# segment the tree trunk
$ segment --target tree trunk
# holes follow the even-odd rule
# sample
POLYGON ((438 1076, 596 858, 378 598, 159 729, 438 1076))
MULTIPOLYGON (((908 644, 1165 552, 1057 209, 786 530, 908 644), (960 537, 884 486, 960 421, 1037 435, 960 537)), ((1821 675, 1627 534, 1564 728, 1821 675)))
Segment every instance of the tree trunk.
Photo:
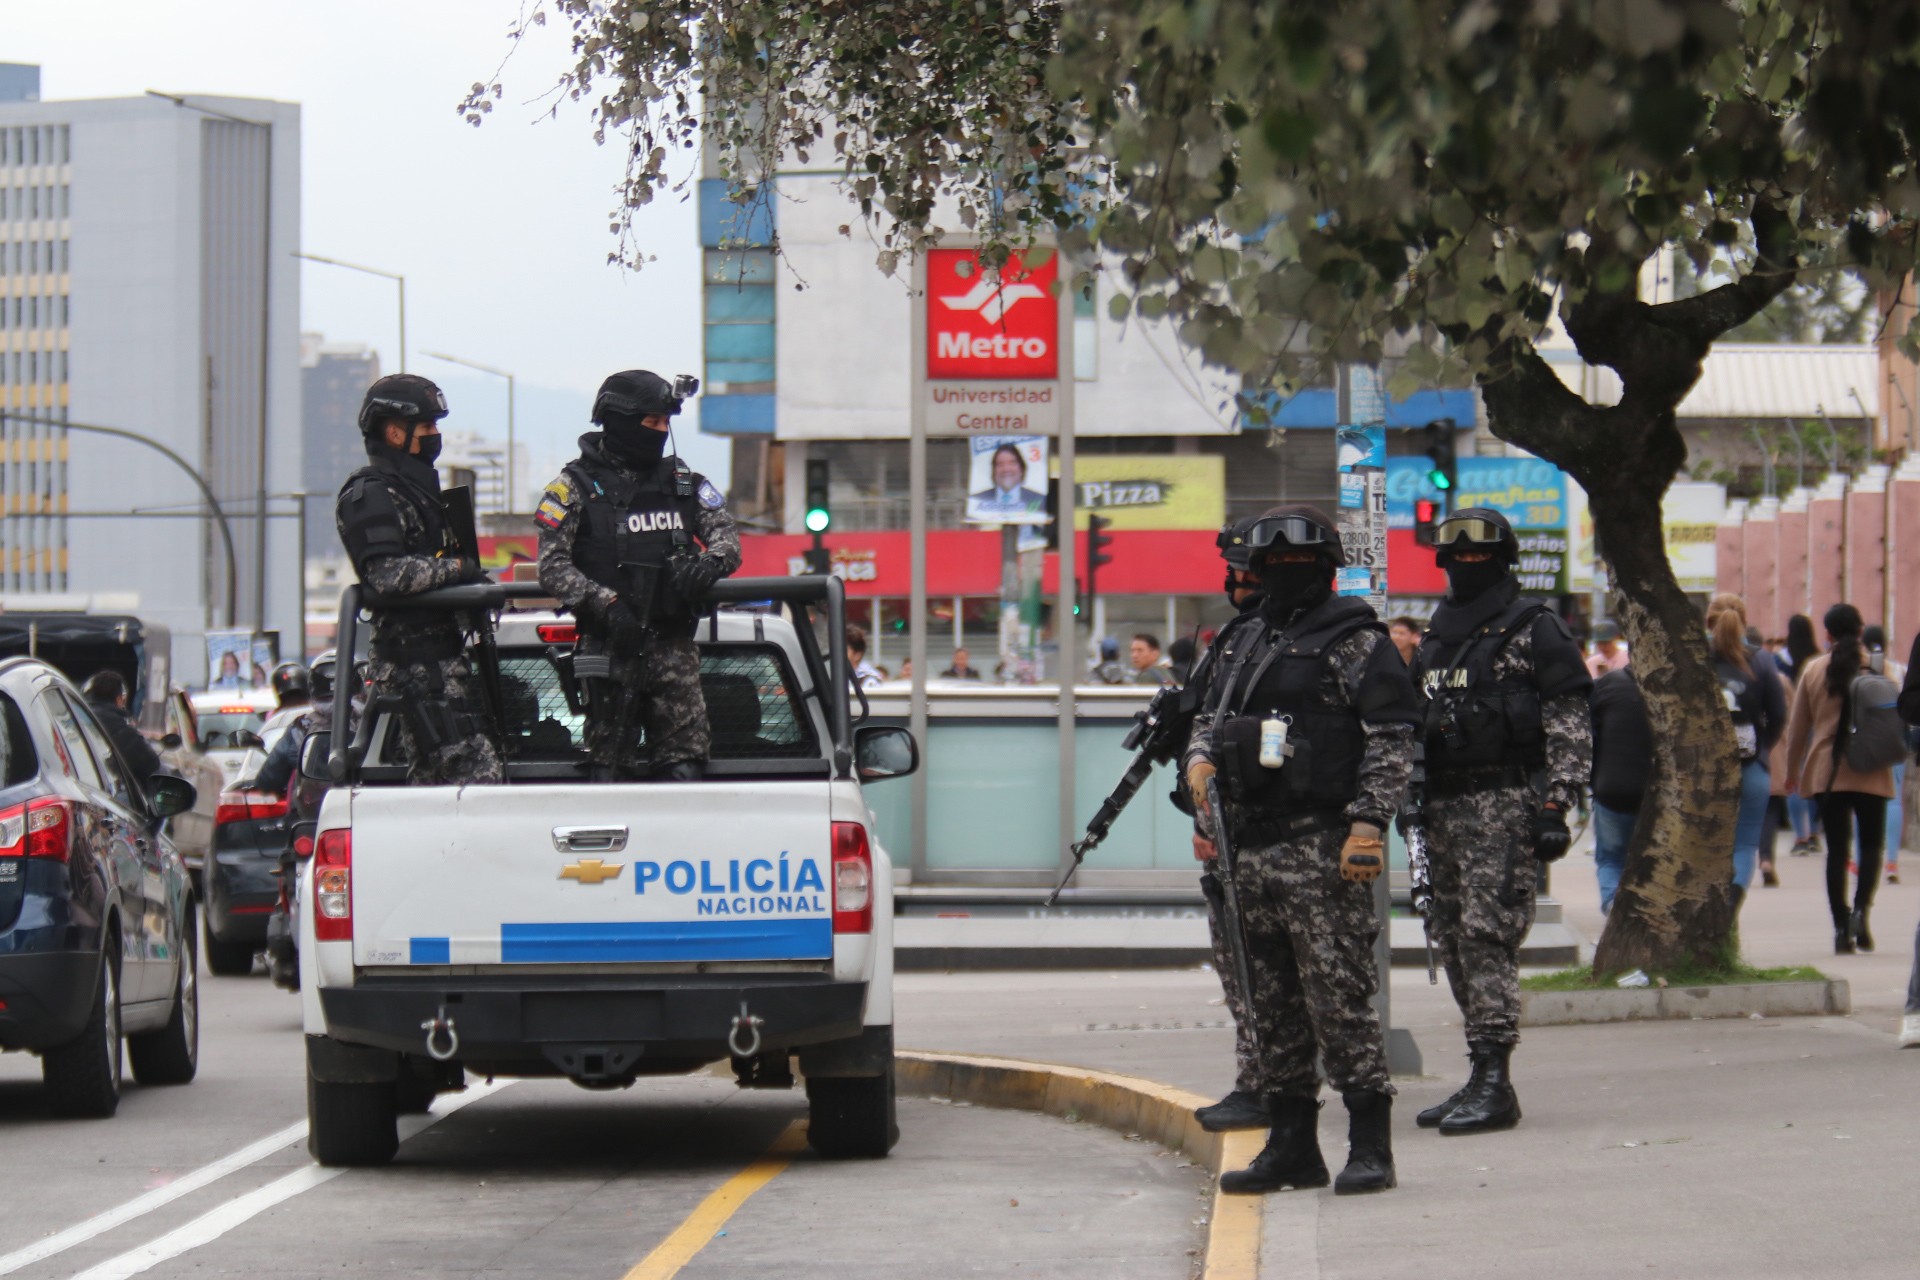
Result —
POLYGON ((1731 854, 1739 791, 1736 743, 1706 643, 1703 621, 1680 590, 1665 553, 1660 500, 1686 456, 1672 410, 1691 382, 1681 380, 1652 402, 1630 395, 1615 407, 1593 406, 1571 392, 1535 352, 1522 348, 1507 367, 1481 384, 1493 433, 1563 468, 1585 487, 1598 534, 1616 578, 1615 611, 1624 626, 1652 731, 1654 766, 1620 887, 1595 954, 1596 975, 1637 967, 1661 970, 1716 962, 1724 956, 1732 925, 1731 854))

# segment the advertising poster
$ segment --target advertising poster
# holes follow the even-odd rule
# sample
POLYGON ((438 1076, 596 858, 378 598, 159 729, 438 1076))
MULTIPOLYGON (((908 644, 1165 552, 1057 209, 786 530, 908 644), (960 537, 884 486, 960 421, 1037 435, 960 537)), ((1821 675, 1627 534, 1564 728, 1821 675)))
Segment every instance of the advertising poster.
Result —
MULTIPOLYGON (((1728 511, 1725 487, 1711 482, 1675 481, 1662 498, 1663 542, 1679 587, 1685 594, 1711 594, 1717 589, 1717 529, 1728 511)), ((1591 512, 1584 491, 1570 478, 1567 483, 1572 517, 1573 542, 1569 575, 1572 591, 1584 593, 1593 589, 1594 531, 1591 512)))
MULTIPOLYGON (((1570 558, 1568 480, 1555 466, 1533 457, 1462 457, 1457 460, 1457 486, 1448 508, 1485 507, 1502 513, 1512 526, 1520 543, 1520 561, 1516 571, 1523 593, 1555 596, 1570 591, 1568 565, 1570 558)), ((1386 477, 1388 525, 1409 538, 1413 527, 1413 505, 1416 499, 1441 497, 1426 478, 1430 462, 1424 457, 1389 458, 1386 477)), ((1410 578, 1405 589, 1408 594, 1423 593, 1424 581, 1416 585, 1410 578)), ((1441 585, 1430 590, 1433 595, 1444 591, 1444 579, 1436 573, 1430 576, 1441 585)))
POLYGON ((1110 519, 1115 530, 1216 530, 1225 522, 1225 458, 1213 456, 1135 455, 1092 455, 1075 459, 1076 511, 1092 511, 1110 519))
POLYGON ((1342 596, 1366 596, 1377 611, 1385 608, 1387 557, 1386 462, 1385 429, 1348 427, 1340 427, 1336 439, 1339 503, 1336 519, 1347 564, 1336 571, 1336 592, 1342 596))
POLYGON ((271 672, 278 663, 278 633, 241 630, 210 630, 206 636, 210 690, 235 691, 266 687, 271 672))
POLYGON ((984 524, 1047 524, 1051 518, 1046 511, 1046 489, 1048 445, 1046 437, 980 436, 969 440, 970 464, 965 522, 984 524))

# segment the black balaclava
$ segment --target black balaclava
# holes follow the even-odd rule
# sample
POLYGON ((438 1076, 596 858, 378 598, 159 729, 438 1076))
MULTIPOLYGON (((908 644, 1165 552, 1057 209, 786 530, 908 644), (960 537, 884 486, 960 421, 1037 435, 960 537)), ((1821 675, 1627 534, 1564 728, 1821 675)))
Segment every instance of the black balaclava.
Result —
POLYGON ((653 429, 643 425, 642 416, 605 412, 602 427, 606 448, 615 459, 638 470, 645 470, 657 464, 663 456, 668 439, 667 432, 653 429))
POLYGON ((1449 597, 1456 603, 1469 604, 1508 577, 1508 566, 1496 551, 1492 558, 1476 562, 1462 562, 1450 556, 1444 568, 1449 581, 1449 597))
POLYGON ((1317 555, 1309 562, 1263 564, 1264 556, 1257 560, 1257 576, 1264 590, 1261 608, 1271 620, 1282 622, 1316 607, 1331 598, 1334 567, 1328 557, 1317 555))

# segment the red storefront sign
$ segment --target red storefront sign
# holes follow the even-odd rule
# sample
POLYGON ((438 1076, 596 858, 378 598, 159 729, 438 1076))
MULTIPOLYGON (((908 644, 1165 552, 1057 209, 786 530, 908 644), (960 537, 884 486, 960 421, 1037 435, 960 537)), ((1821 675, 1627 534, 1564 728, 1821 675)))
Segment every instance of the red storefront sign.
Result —
POLYGON ((1029 267, 1017 254, 997 277, 982 267, 973 249, 933 249, 927 255, 927 378, 932 379, 1007 379, 1054 380, 1059 374, 1059 305, 1053 293, 1059 274, 1059 254, 1050 252, 1043 263, 1029 267))
MULTIPOLYGON (((1114 531, 1111 551, 1113 563, 1100 567, 1099 585, 1103 594, 1204 595, 1220 590, 1224 570, 1211 531, 1114 531)), ((931 596, 998 596, 1001 585, 1001 537, 997 530, 930 531, 927 538, 928 591, 931 596)), ((849 597, 906 597, 911 591, 909 534, 889 531, 826 536, 825 540, 836 574, 843 578, 849 597)), ((812 543, 808 535, 742 535, 743 561, 739 576, 794 576, 802 570, 804 552, 812 543)), ((1042 590, 1050 597, 1057 589, 1057 555, 1045 554, 1042 590)), ((1079 577, 1084 586, 1085 537, 1079 545, 1082 568, 1079 577)))

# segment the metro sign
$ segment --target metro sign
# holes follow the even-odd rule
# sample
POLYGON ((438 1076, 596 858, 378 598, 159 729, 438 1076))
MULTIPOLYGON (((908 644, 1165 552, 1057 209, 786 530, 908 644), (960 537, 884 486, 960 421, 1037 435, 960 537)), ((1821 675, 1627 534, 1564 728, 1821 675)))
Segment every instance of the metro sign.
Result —
POLYGON ((932 379, 1001 379, 1052 380, 1058 378, 1059 306, 1053 292, 1059 269, 1059 254, 1050 252, 1043 264, 1030 267, 1016 254, 998 278, 983 268, 972 249, 933 249, 927 255, 927 378, 932 379))

